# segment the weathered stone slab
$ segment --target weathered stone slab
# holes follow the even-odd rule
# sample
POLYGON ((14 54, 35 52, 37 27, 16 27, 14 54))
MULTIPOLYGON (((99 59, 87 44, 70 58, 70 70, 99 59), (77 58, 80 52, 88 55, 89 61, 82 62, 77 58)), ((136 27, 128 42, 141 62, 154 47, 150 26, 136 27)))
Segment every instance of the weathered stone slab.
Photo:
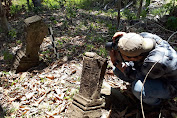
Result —
POLYGON ((31 58, 37 61, 39 58, 38 53, 40 49, 40 45, 41 45, 45 36, 47 35, 48 31, 47 27, 40 17, 36 15, 37 16, 28 17, 30 18, 25 19, 25 21, 24 21, 26 25, 25 28, 27 34, 26 37, 26 54, 28 58, 31 58))
POLYGON ((104 99, 100 97, 100 93, 104 76, 107 66, 107 60, 99 56, 95 53, 91 52, 86 52, 84 57, 83 60, 83 67, 82 71, 80 88, 79 93, 74 96, 72 105, 69 107, 68 112, 68 117, 73 118, 86 118, 84 117, 91 118, 100 118, 101 114, 101 108, 103 108, 105 104, 105 103, 104 99))
POLYGON ((87 110, 88 111, 83 110, 74 104, 71 104, 71 105, 68 110, 67 113, 66 117, 67 116, 69 118, 101 118, 102 114, 101 113, 101 109, 97 109, 87 110))
POLYGON ((48 29, 45 23, 43 22, 41 17, 36 15, 31 17, 30 17, 24 20, 25 24, 24 36, 25 38, 25 45, 19 50, 17 52, 15 56, 12 68, 12 70, 15 70, 17 72, 25 71, 31 68, 32 67, 37 66, 39 63, 39 57, 38 53, 40 49, 40 46, 43 41, 44 37, 47 35, 48 31, 48 29))

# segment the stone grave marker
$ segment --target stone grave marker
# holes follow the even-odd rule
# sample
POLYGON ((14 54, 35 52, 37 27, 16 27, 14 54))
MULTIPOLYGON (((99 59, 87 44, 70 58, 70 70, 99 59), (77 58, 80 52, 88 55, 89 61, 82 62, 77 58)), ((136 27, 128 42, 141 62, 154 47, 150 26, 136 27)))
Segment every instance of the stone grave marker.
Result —
POLYGON ((22 48, 17 51, 15 56, 11 70, 16 71, 14 72, 19 72, 26 71, 32 67, 37 66, 39 63, 39 57, 38 53, 40 49, 40 45, 42 44, 44 38, 48 33, 48 29, 45 23, 43 22, 41 17, 37 15, 30 17, 24 20, 25 24, 24 32, 25 44, 22 48))
POLYGON ((99 56, 95 53, 91 52, 86 52, 84 57, 83 60, 83 66, 81 78, 80 88, 79 93, 75 95, 73 99, 74 99, 73 102, 69 108, 67 112, 68 117, 71 118, 100 118, 101 116, 101 108, 105 106, 105 102, 103 98, 100 97, 100 93, 103 81, 104 76, 107 66, 107 60, 99 56))

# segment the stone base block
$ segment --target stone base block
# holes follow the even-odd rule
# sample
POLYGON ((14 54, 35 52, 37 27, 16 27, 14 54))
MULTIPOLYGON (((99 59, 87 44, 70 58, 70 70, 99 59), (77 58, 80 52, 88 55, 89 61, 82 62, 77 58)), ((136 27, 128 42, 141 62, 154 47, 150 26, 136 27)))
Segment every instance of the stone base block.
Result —
POLYGON ((93 109, 91 110, 85 111, 76 105, 75 104, 71 104, 71 105, 68 109, 67 114, 66 114, 68 118, 101 118, 102 115, 101 108, 97 109, 93 109))
POLYGON ((76 94, 73 99, 74 99, 74 100, 69 108, 68 107, 67 116, 69 118, 100 118, 102 114, 102 108, 105 107, 105 100, 103 98, 90 100, 90 99, 84 97, 78 94, 76 94))

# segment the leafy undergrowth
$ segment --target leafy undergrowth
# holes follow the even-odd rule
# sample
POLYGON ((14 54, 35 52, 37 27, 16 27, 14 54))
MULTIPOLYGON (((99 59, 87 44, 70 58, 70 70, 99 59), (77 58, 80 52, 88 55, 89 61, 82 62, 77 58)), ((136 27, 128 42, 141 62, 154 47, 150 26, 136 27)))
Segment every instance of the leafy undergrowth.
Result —
MULTIPOLYGON (((43 66, 43 62, 39 67, 33 68, 26 72, 14 74, 9 71, 13 56, 16 50, 19 49, 24 41, 23 36, 23 22, 25 18, 34 15, 34 13, 24 12, 22 11, 20 15, 15 18, 11 19, 10 23, 14 29, 11 32, 8 37, 1 33, 0 38, 1 42, 0 53, 0 75, 1 79, 0 88, 0 99, 1 107, 3 107, 6 117, 26 117, 33 117, 38 118, 51 117, 49 118, 58 117, 64 117, 68 107, 71 104, 73 95, 78 93, 82 68, 82 57, 86 51, 92 51, 105 58, 109 58, 104 47, 105 42, 109 41, 116 31, 116 20, 115 16, 109 15, 102 11, 88 11, 80 9, 70 8, 64 8, 66 9, 52 10, 45 9, 39 13, 39 14, 48 26, 51 26, 54 32, 55 40, 57 48, 57 52, 60 58, 56 59, 53 50, 52 43, 50 40, 49 35, 46 36, 41 46, 39 54, 40 54, 40 59, 44 61, 47 66, 40 70, 39 68, 43 66)), ((141 20, 122 20, 121 23, 120 30, 130 32, 140 32, 145 31, 155 33, 167 41, 173 32, 159 26, 155 21, 147 19, 143 19, 141 20)), ((125 95, 131 98, 133 105, 121 108, 119 108, 113 105, 107 115, 113 118, 126 117, 140 117, 141 113, 140 102, 130 95, 125 92, 125 95)), ((152 109, 148 107, 144 109, 147 116, 151 117, 160 115, 165 118, 175 116, 176 112, 176 100, 171 100, 158 111, 152 109)), ((108 66, 105 76, 105 81, 110 86, 121 90, 126 90, 127 84, 116 77, 110 72, 111 66, 108 66)), ((171 44, 176 48, 175 35, 170 40, 171 44)))

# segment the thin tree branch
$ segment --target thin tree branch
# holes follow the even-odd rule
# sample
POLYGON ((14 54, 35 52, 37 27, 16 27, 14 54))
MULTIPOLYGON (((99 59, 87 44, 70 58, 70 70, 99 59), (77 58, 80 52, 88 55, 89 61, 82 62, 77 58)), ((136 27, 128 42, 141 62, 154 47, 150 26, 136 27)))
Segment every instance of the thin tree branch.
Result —
POLYGON ((128 26, 128 30, 133 27, 141 23, 140 21, 138 22, 133 25, 129 27, 128 26))
POLYGON ((125 10, 127 8, 133 4, 133 1, 131 2, 124 7, 125 8, 120 9, 121 12, 125 10))
POLYGON ((173 35, 177 34, 177 31, 175 32, 168 38, 167 42, 169 42, 173 35))
POLYGON ((141 90, 141 95, 140 96, 141 100, 140 98, 141 104, 141 106, 143 118, 145 118, 143 107, 142 94, 142 90, 143 92, 144 85, 149 74, 154 67, 158 62, 158 61, 155 63, 154 63, 146 75, 144 80, 143 83, 141 90))
POLYGON ((177 43, 171 42, 167 42, 174 45, 177 45, 177 43))
POLYGON ((137 18, 140 18, 140 16, 142 9, 143 0, 140 0, 140 2, 137 14, 137 18))
POLYGON ((169 32, 175 33, 174 32, 174 31, 169 30, 158 24, 154 22, 149 19, 146 18, 146 19, 155 24, 161 28, 169 32))
POLYGON ((118 0, 118 10, 117 23, 117 30, 119 28, 120 22, 120 14, 121 4, 121 0, 118 0))
MULTIPOLYGON (((159 27, 165 30, 166 31, 173 33, 174 33, 176 34, 177 32, 172 31, 167 29, 160 25, 154 22, 149 19, 145 18, 147 20, 155 24, 159 27)), ((137 22, 137 23, 129 27, 128 28, 128 29, 133 27, 142 22, 137 22)), ((175 34, 171 34, 173 35, 175 34)))

